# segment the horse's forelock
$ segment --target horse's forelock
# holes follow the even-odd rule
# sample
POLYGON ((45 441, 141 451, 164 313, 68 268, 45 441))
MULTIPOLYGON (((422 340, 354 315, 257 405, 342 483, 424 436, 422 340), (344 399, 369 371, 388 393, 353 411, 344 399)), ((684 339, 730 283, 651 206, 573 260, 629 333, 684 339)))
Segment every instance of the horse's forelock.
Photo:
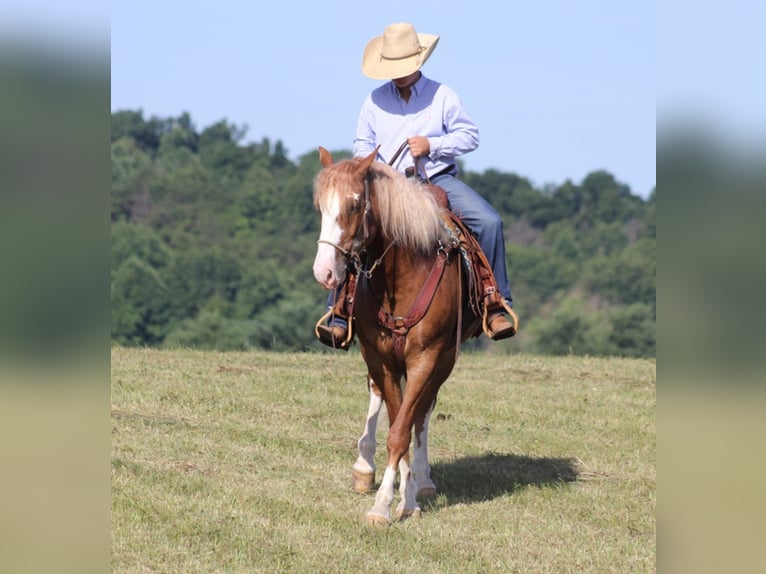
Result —
POLYGON ((316 207, 320 209, 331 201, 333 196, 341 190, 352 189, 359 185, 359 179, 358 170, 359 160, 351 159, 347 159, 331 165, 323 169, 317 174, 314 184, 314 203, 316 207))

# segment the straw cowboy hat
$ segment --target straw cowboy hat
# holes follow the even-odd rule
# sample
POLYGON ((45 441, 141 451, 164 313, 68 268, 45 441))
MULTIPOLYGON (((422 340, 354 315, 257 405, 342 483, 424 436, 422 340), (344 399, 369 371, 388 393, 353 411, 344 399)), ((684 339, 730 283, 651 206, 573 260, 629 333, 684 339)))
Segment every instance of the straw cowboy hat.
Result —
POLYGON ((362 70, 365 75, 373 79, 388 80, 405 77, 419 70, 431 55, 439 40, 439 36, 428 34, 417 33, 413 25, 408 23, 397 23, 385 27, 383 35, 374 38, 368 42, 363 55, 362 70))

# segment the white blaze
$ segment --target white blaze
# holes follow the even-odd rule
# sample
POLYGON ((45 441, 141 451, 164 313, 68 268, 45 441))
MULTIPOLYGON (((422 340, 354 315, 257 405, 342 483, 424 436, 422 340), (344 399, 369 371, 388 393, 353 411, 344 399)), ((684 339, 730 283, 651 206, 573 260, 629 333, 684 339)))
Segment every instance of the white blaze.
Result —
POLYGON ((337 245, 342 235, 343 231, 338 224, 339 208, 340 210, 339 199, 336 193, 333 197, 327 210, 322 209, 321 218, 321 231, 316 255, 313 266, 314 277, 325 289, 332 289, 338 286, 345 277, 346 262, 339 252, 333 245, 337 245))

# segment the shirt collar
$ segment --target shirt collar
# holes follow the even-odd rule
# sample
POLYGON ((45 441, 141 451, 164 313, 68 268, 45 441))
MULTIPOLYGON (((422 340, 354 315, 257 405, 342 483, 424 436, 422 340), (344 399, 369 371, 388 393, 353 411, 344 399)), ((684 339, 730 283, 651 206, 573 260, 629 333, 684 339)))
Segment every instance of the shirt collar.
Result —
MULTIPOLYGON (((410 87, 412 95, 419 96, 428 80, 425 75, 421 71, 420 78, 410 87)), ((390 85, 396 98, 402 99, 395 84, 392 79, 390 85)))
POLYGON ((411 88, 413 92, 417 95, 421 93, 427 80, 424 74, 421 72, 420 78, 416 82, 411 88))

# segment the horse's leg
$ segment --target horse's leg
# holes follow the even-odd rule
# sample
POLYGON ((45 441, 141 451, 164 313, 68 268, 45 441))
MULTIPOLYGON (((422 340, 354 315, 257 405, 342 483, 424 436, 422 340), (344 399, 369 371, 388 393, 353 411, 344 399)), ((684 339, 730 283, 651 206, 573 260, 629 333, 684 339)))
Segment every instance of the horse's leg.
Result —
MULTIPOLYGON (((428 452, 427 445, 428 423, 431 414, 436 403, 436 392, 420 391, 413 400, 411 407, 410 430, 414 422, 415 432, 415 451, 412 470, 410 468, 407 454, 405 453, 400 463, 401 481, 400 488, 401 500, 397 508, 397 518, 402 519, 412 516, 419 516, 421 511, 416 499, 417 496, 428 495, 435 493, 435 486, 430 477, 430 467, 428 463, 428 452)), ((400 414, 406 411, 403 404, 400 414)), ((409 444, 409 433, 407 439, 409 444)), ((430 386, 427 381, 426 386, 430 386)))
MULTIPOLYGON (((396 508, 396 519, 402 519, 421 513, 416 501, 416 485, 412 471, 410 467, 408 454, 412 433, 414 404, 407 393, 393 425, 389 430, 387 445, 389 457, 388 461, 389 467, 400 469, 400 486, 399 491, 402 498, 396 508)), ((410 380, 406 390, 410 390, 410 380)))
POLYGON ((382 398, 380 390, 375 384, 370 374, 368 374, 369 404, 364 431, 358 442, 358 457, 352 468, 353 489, 358 492, 365 493, 370 491, 374 488, 375 478, 375 468, 374 457, 376 450, 376 433, 378 418, 382 403, 382 398))
POLYGON ((396 518, 400 520, 407 518, 420 516, 421 511, 416 499, 416 495, 417 489, 414 476, 409 464, 408 457, 406 455, 399 461, 400 481, 400 486, 399 490, 401 499, 396 509, 396 518))
POLYGON ((389 509, 394 497, 394 488, 397 470, 400 460, 407 451, 408 443, 402 451, 398 437, 395 443, 392 443, 392 436, 396 435, 395 429, 395 423, 398 419, 402 400, 401 395, 401 386, 393 382, 395 376, 387 372, 386 379, 383 383, 383 391, 389 419, 389 425, 387 441, 387 450, 388 454, 387 463, 382 480, 378 488, 373 506, 366 514, 367 521, 373 524, 387 524, 391 522, 389 509))
POLYGON ((428 380, 424 381, 408 377, 405 394, 401 404, 389 410, 389 416, 393 421, 389 429, 387 441, 387 449, 388 453, 387 466, 372 509, 367 514, 368 521, 389 523, 389 508, 394 496, 394 483, 397 467, 400 471, 400 490, 401 500, 396 509, 396 516, 400 519, 419 514, 420 509, 416 501, 416 484, 410 467, 408 454, 414 420, 424 417, 430 406, 434 401, 433 397, 422 392, 422 387, 429 384, 428 380))
POLYGON ((414 455, 412 468, 416 483, 418 497, 429 496, 433 496, 436 491, 436 486, 432 480, 430 474, 430 468, 428 452, 428 443, 429 421, 435 405, 435 400, 425 414, 422 420, 416 420, 415 427, 414 455))
POLYGON ((369 523, 376 525, 388 525, 391 521, 389 508, 393 499, 394 483, 396 476, 396 467, 387 466, 377 492, 373 506, 366 514, 366 518, 369 523))

